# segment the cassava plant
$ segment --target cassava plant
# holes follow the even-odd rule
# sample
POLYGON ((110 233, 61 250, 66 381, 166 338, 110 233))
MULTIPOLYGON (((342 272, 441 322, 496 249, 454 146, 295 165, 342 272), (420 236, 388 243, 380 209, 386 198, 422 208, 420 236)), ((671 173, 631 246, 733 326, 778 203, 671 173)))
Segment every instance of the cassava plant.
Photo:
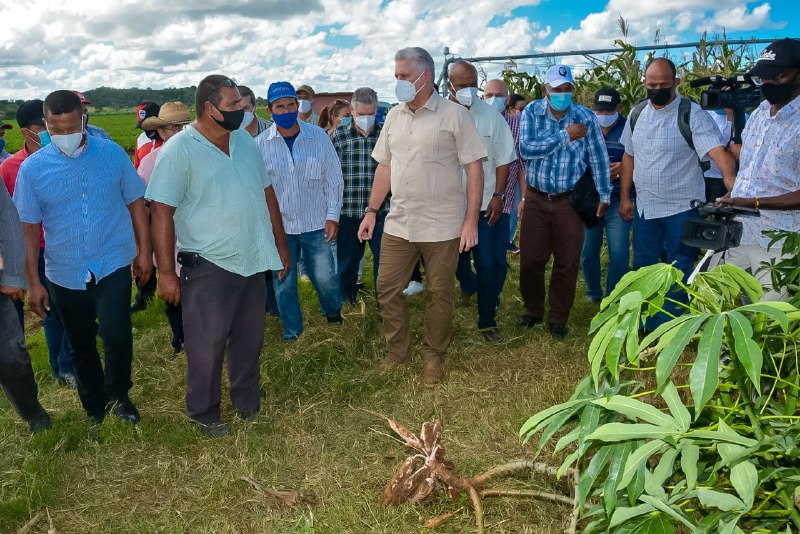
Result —
POLYGON ((722 265, 697 276, 691 285, 682 283, 682 273, 672 265, 658 264, 628 273, 602 303, 589 329, 593 336, 587 353, 591 372, 579 382, 569 400, 533 415, 519 431, 526 443, 539 433, 537 455, 553 440, 553 453, 568 453, 559 470, 578 469, 580 474, 577 497, 582 512, 582 532, 647 533, 695 532, 729 534, 745 532, 800 532, 800 446, 800 417, 797 413, 800 327, 800 311, 790 303, 762 301, 763 289, 754 277, 734 265, 722 265), (689 294, 682 312, 643 337, 640 333, 646 319, 662 311, 676 288, 689 294))

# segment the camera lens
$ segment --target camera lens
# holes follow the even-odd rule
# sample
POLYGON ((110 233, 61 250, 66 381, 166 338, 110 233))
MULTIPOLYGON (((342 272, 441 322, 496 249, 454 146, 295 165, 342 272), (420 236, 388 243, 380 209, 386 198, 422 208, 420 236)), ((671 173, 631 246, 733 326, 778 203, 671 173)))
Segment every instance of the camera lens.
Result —
POLYGON ((718 230, 715 228, 706 228, 701 231, 701 238, 705 240, 712 241, 717 239, 718 235, 718 230))

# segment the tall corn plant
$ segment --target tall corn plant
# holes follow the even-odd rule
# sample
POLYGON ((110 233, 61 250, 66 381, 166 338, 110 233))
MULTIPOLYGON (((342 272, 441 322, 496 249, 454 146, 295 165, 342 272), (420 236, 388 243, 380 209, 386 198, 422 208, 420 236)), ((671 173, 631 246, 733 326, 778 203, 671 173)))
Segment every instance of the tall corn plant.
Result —
POLYGON ((698 276, 690 286, 682 282, 682 273, 671 265, 659 264, 628 273, 602 304, 589 329, 593 336, 588 352, 590 373, 579 382, 569 400, 535 414, 520 428, 520 435, 527 443, 537 435, 537 455, 554 440, 553 454, 567 454, 560 468, 579 467, 581 474, 577 497, 583 512, 584 532, 647 533, 689 532, 731 534, 745 532, 800 532, 800 416, 796 415, 799 387, 800 311, 789 303, 761 301, 764 292, 756 279, 736 266, 723 265, 698 276), (669 291, 678 286, 691 296, 683 313, 642 338, 639 331, 647 318, 663 310, 669 291))

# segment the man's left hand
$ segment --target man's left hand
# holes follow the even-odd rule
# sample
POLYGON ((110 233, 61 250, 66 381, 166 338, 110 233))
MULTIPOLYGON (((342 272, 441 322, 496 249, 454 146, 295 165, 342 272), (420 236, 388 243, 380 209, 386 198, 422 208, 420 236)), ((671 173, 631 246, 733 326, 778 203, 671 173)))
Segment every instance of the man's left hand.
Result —
POLYGON ((502 215, 503 204, 501 199, 497 197, 493 197, 489 204, 488 204, 485 216, 488 220, 489 226, 494 226, 498 221, 502 215))
POLYGON ((287 246, 278 247, 278 252, 283 268, 278 273, 279 280, 283 281, 285 278, 289 270, 291 262, 290 252, 287 246))
POLYGON ((603 218, 607 211, 609 207, 609 203, 605 202, 600 202, 597 209, 596 213, 596 217, 599 218, 603 218))
POLYGON ((152 253, 145 254, 139 253, 136 257, 132 265, 132 273, 138 287, 144 286, 149 280, 152 275, 153 269, 152 253))
POLYGON ((473 221, 465 221, 462 226, 460 238, 459 252, 465 252, 470 250, 478 244, 478 238, 477 223, 473 221))
POLYGON ((326 242, 330 242, 336 239, 338 234, 338 222, 330 220, 326 220, 325 223, 324 236, 326 242))
POLYGON ((12 300, 21 301, 24 297, 25 291, 21 288, 6 286, 0 286, 0 294, 4 295, 12 300))

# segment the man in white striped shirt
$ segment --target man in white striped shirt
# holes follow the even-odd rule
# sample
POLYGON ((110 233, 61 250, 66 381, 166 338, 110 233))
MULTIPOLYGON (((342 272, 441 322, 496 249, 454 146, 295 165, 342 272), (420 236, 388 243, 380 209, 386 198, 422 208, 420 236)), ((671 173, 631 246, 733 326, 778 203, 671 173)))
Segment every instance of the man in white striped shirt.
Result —
POLYGON ((265 163, 275 178, 274 185, 278 198, 291 257, 290 267, 284 279, 273 277, 280 320, 284 329, 283 339, 295 340, 303 332, 303 321, 297 288, 297 261, 301 252, 306 269, 317 292, 321 308, 329 323, 341 323, 342 296, 335 258, 334 241, 337 235, 343 192, 343 179, 339 160, 329 136, 321 128, 298 120, 298 104, 295 90, 289 82, 277 82, 270 85, 267 98, 274 124, 255 138, 265 163))

